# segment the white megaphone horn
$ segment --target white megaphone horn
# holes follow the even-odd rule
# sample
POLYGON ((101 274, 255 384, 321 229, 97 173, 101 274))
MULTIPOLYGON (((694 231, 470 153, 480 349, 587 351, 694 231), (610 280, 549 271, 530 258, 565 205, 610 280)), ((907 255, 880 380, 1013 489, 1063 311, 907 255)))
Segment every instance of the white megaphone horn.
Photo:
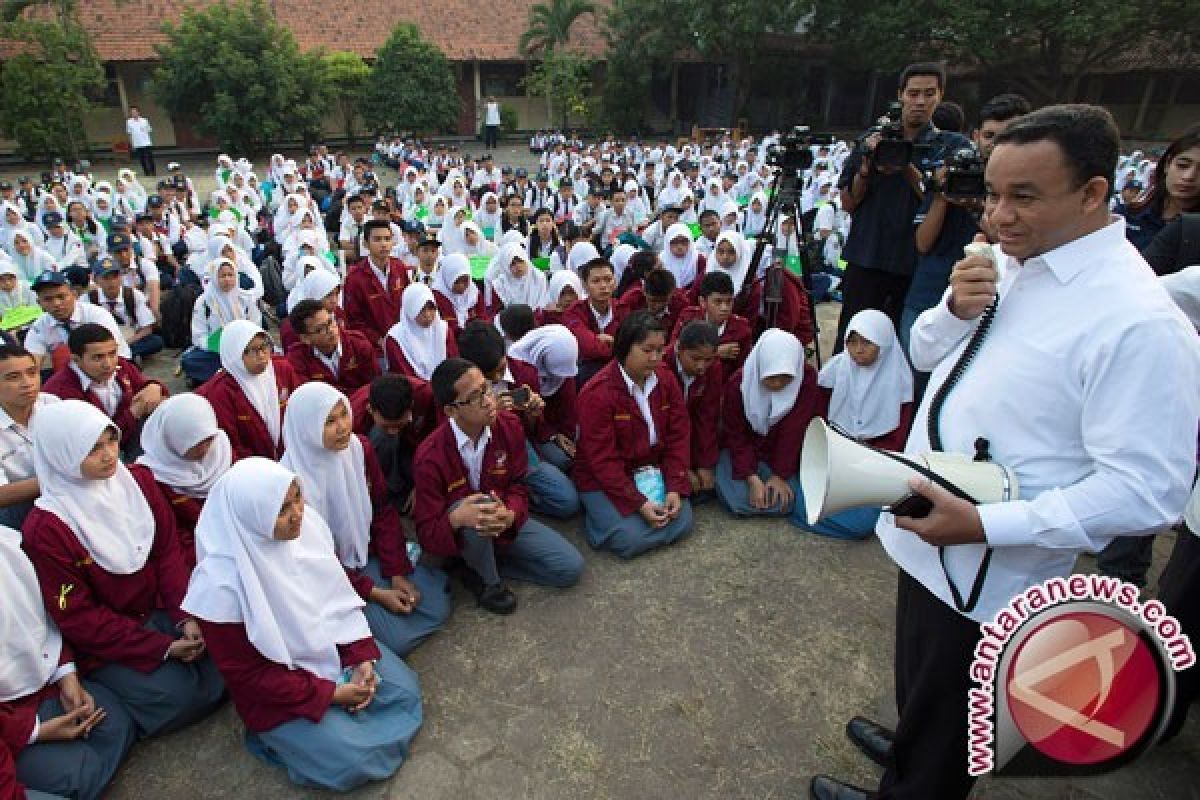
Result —
POLYGON ((879 450, 862 444, 832 428, 817 417, 808 426, 803 444, 800 473, 808 523, 813 526, 821 519, 851 508, 869 506, 888 508, 913 493, 908 483, 913 477, 934 479, 979 504, 1013 500, 1019 496, 1019 485, 1015 475, 1008 467, 985 461, 975 461, 965 455, 935 452, 914 456, 879 450))

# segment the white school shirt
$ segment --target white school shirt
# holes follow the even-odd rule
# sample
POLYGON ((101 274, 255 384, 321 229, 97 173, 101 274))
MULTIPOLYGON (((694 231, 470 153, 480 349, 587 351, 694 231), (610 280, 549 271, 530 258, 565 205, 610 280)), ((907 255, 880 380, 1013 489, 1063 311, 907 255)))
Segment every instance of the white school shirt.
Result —
MULTIPOLYGON (((1069 575, 1079 552, 1101 550, 1114 536, 1146 534, 1177 522, 1185 506, 1193 477, 1200 402, 1200 352, 1194 329, 1179 312, 1136 249, 1125 238, 1124 221, 1119 218, 1102 229, 1020 264, 994 247, 1001 269, 999 310, 978 354, 945 402, 939 425, 945 451, 972 455, 977 436, 989 439, 993 461, 1014 469, 1020 484, 1019 500, 978 506, 987 542, 995 548, 978 603, 966 616, 980 622, 991 620, 1017 594, 1052 577, 1069 575)), ((912 330, 910 348, 915 369, 933 372, 906 446, 907 454, 928 453, 927 421, 930 402, 968 342, 978 322, 960 320, 949 311, 947 292, 940 304, 920 315, 912 330)), ((935 548, 894 524, 892 515, 884 513, 875 530, 896 564, 952 608, 954 603, 935 548)), ((966 601, 986 548, 981 543, 946 547, 947 572, 966 601)))
MULTIPOLYGON (((33 477, 35 473, 33 461, 33 440, 28 427, 16 423, 4 409, 0 407, 0 485, 7 485, 33 477)), ((38 409, 50 404, 62 402, 57 396, 41 392, 35 402, 30 419, 31 425, 38 414, 38 409)))
POLYGON ((486 117, 485 124, 491 126, 497 126, 501 124, 500 107, 498 103, 494 102, 490 102, 486 104, 486 117))
POLYGON ((454 433, 459 454, 468 470, 469 484, 474 491, 479 491, 481 476, 485 453, 491 438, 491 432, 490 427, 485 428, 477 442, 472 442, 452 418, 450 424, 454 433))
POLYGON ((140 117, 136 119, 131 118, 127 119, 126 128, 129 137, 133 148, 148 147, 152 146, 151 133, 151 126, 148 119, 144 117, 140 117))
POLYGON ((649 397, 656 387, 658 382, 656 373, 652 372, 646 379, 644 388, 635 384, 622 366, 618 365, 621 374, 629 392, 635 401, 643 418, 647 425, 648 430, 650 447, 655 447, 658 441, 656 428, 649 404, 649 397))
MULTIPOLYGON (((40 357, 45 355, 57 347, 66 343, 68 334, 63 325, 46 312, 32 322, 23 345, 30 353, 40 357)), ((127 359, 132 357, 131 351, 114 318, 107 310, 81 301, 77 299, 75 309, 70 319, 69 324, 71 329, 85 323, 94 323, 101 324, 112 332, 118 344, 118 355, 127 359)))
POLYGON ((100 383, 93 380, 76 365, 73 361, 68 366, 79 378, 83 392, 92 391, 100 401, 107 416, 112 417, 116 410, 124 393, 114 375, 107 383, 100 383))
POLYGON ((85 293, 80 299, 91 305, 105 309, 112 315, 123 333, 130 336, 140 329, 148 326, 152 326, 156 323, 156 319, 148 306, 144 293, 134 287, 129 287, 132 293, 133 302, 134 320, 125 319, 127 313, 123 293, 119 292, 115 299, 111 299, 97 286, 97 301, 93 303, 90 297, 90 293, 85 293))

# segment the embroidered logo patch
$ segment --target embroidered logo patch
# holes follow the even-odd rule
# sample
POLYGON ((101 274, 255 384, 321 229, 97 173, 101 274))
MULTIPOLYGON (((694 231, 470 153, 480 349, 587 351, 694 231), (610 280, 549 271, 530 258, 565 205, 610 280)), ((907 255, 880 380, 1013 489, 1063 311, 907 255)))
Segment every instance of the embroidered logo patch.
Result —
POLYGON ((60 586, 58 602, 59 607, 61 611, 65 611, 67 607, 67 597, 74 588, 74 584, 64 584, 60 586))

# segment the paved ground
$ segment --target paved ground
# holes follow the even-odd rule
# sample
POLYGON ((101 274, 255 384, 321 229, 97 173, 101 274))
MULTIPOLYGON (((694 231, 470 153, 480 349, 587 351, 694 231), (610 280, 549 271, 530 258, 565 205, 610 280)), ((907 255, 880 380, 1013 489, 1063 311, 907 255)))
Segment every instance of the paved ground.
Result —
MULTIPOLYGON (((844 721, 858 712, 894 722, 891 676, 895 570, 876 542, 846 543, 805 534, 785 522, 737 522, 712 505, 697 510, 695 535, 673 548, 626 563, 586 550, 577 519, 557 526, 587 553, 588 570, 580 585, 564 592, 517 585, 520 609, 506 619, 481 612, 462 593, 448 628, 409 658, 421 678, 427 719, 408 762, 393 780, 357 791, 354 797, 435 800, 557 799, 650 800, 805 797, 808 777, 819 770, 868 784, 879 774, 842 736, 844 721)), ((318 797, 290 785, 281 771, 257 763, 241 746, 241 723, 228 705, 212 718, 184 732, 137 746, 110 795, 117 800, 151 797, 318 797)), ((982 781, 975 796, 992 800, 1200 799, 1200 726, 1194 721, 1179 740, 1120 773, 1086 780, 982 781)), ((1158 541, 1156 575, 1174 539, 1169 534, 1158 541)), ((158 357, 148 369, 170 379, 171 363, 158 357)), ((835 306, 821 308, 827 338, 835 306)))

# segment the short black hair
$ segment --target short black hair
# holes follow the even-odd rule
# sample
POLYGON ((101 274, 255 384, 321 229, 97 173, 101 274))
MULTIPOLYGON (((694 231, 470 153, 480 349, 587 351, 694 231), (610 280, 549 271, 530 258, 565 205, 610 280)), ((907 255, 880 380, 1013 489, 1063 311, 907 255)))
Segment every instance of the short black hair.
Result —
MULTIPOLYGON (((379 229, 384 229, 391 233, 391 225, 389 220, 371 219, 364 223, 363 228, 363 235, 364 241, 369 242, 373 231, 379 229)), ((387 210, 385 205, 383 210, 387 210)))
POLYGON ((1010 120, 1029 113, 1032 109, 1030 102, 1022 95, 1014 93, 1003 93, 992 98, 984 103, 980 111, 980 122, 993 121, 1001 122, 1010 120))
POLYGON ((308 334, 307 325, 310 319, 325 308, 322 302, 314 299, 304 299, 298 303, 287 316, 296 335, 304 335, 308 334))
POLYGON ((483 320, 473 320, 467 324, 459 336, 457 342, 460 356, 478 366, 486 376, 496 370, 505 357, 505 346, 503 337, 494 325, 483 320))
POLYGON ((1074 175, 1076 189, 1096 177, 1105 179, 1111 188, 1120 151, 1120 132, 1110 112, 1103 107, 1084 104, 1051 105, 1034 111, 1018 119, 995 138, 995 146, 1007 144, 1022 145, 1048 140, 1054 142, 1060 149, 1064 162, 1074 175))
POLYGON ((114 334, 106 327, 97 323, 83 323, 70 332, 67 343, 71 353, 81 357, 86 353, 87 344, 100 343, 116 340, 114 334))
POLYGON ((701 280, 697 295, 706 298, 712 294, 734 294, 734 285, 731 277, 727 272, 714 270, 706 272, 701 280))
POLYGON ((650 297, 669 297, 676 288, 676 281, 673 273, 665 269, 650 269, 643 279, 643 295, 650 297))
POLYGON ((457 398, 456 383, 467 371, 478 368, 474 363, 462 358, 448 358, 436 367, 431 376, 431 386, 435 401, 440 408, 453 404, 457 398))
POLYGON ((500 323, 505 335, 512 341, 518 341, 537 326, 534 310, 526 304, 514 304, 506 306, 499 314, 500 323))
POLYGON ((965 113, 959 104, 949 101, 942 101, 935 109, 931 118, 933 125, 939 130, 959 133, 963 132, 965 125, 965 113))
POLYGON ((585 237, 582 230, 577 224, 569 220, 563 224, 561 232, 562 238, 566 241, 574 241, 585 237))
POLYGON ((634 345, 644 342, 649 336, 656 332, 663 334, 665 340, 666 330, 662 321, 646 310, 640 310, 633 313, 621 322, 615 337, 613 347, 614 356, 618 362, 623 362, 628 355, 634 345))
POLYGON ((935 62, 920 62, 907 65, 900 76, 898 89, 903 92, 911 78, 917 76, 933 76, 937 78, 938 90, 944 92, 946 83, 946 73, 943 65, 935 62))
POLYGON ((700 213, 698 217, 698 222, 702 222, 706 217, 710 216, 715 218, 720 219, 720 215, 716 210, 709 208, 700 213))
POLYGON ((347 205, 357 202, 365 204, 367 199, 362 193, 356 193, 348 197, 346 201, 347 205))
POLYGON ((590 273, 596 270, 606 268, 615 274, 615 269, 609 260, 602 257, 598 257, 590 260, 580 267, 580 278, 585 284, 588 280, 590 273))
POLYGON ((406 377, 393 373, 386 373, 376 378, 370 385, 368 399, 370 408, 388 420, 399 420, 412 408, 413 393, 411 384, 406 377))
POLYGON ((36 362, 36 358, 18 342, 6 340, 0 340, 0 362, 13 358, 17 358, 28 357, 36 362))
POLYGON ((704 347, 718 347, 720 343, 720 334, 716 325, 701 319, 696 319, 685 324, 680 331, 676 343, 676 350, 689 350, 704 347))

